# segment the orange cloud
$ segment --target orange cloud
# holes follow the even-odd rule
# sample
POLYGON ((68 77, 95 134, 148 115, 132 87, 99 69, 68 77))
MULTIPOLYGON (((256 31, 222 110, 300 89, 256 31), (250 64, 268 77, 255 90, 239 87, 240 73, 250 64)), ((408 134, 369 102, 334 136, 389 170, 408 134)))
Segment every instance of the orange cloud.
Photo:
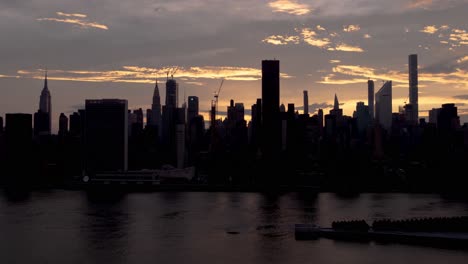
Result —
POLYGON ((426 26, 421 30, 419 31, 421 32, 429 34, 433 34, 437 32, 438 30, 438 28, 436 26, 432 25, 428 26, 426 26))
POLYGON ((67 17, 65 18, 39 18, 35 20, 40 21, 50 21, 55 22, 72 24, 77 25, 83 28, 95 28, 104 30, 108 30, 108 26, 96 22, 92 22, 86 21, 81 18, 87 18, 87 15, 83 14, 71 14, 60 12, 56 12, 57 15, 63 17, 67 17))
POLYGON ((359 31, 361 29, 359 25, 354 25, 350 24, 352 25, 343 26, 343 31, 346 32, 350 32, 359 31))
POLYGON ((323 48, 330 44, 331 42, 329 38, 323 38, 317 37, 317 33, 311 29, 309 28, 305 28, 301 30, 300 34, 302 35, 304 42, 312 46, 323 48))
POLYGON ((299 16, 301 15, 305 15, 311 12, 312 10, 308 5, 304 4, 300 4, 295 1, 291 0, 276 0, 278 1, 271 2, 268 4, 273 10, 273 12, 281 12, 299 16))
MULTIPOLYGON (((337 65, 332 68, 332 72, 323 77, 318 83, 327 84, 346 84, 365 83, 368 78, 379 80, 391 80, 398 85, 398 83, 403 84, 408 84, 408 76, 406 72, 402 72, 391 70, 383 72, 370 67, 366 67, 358 65, 337 65), (336 77, 338 73, 341 77, 336 77), (360 77, 362 78, 355 78, 360 77)), ((453 72, 447 73, 429 73, 419 72, 419 81, 423 83, 427 82, 442 84, 460 85, 463 87, 468 88, 468 71, 457 67, 453 72)))
POLYGON ((290 43, 297 44, 300 42, 299 36, 286 36, 276 35, 272 35, 262 40, 262 42, 263 42, 275 45, 286 45, 290 43))
POLYGON ((71 17, 75 17, 86 18, 87 16, 88 15, 77 13, 67 13, 61 12, 57 12, 55 13, 59 16, 71 17))
POLYGON ((332 47, 328 48, 329 51, 337 51, 354 52, 364 52, 364 51, 361 47, 357 46, 354 46, 343 43, 339 44, 334 48, 332 47))
MULTIPOLYGON (((168 72, 174 71, 175 67, 150 68, 135 66, 123 66, 123 69, 119 70, 96 71, 74 70, 48 70, 49 74, 49 79, 53 80, 72 81, 95 82, 149 83, 153 83, 155 78, 166 78, 168 72)), ((176 77, 182 79, 187 78, 187 83, 195 85, 204 85, 197 79, 219 79, 223 78, 228 80, 245 81, 255 81, 261 79, 261 69, 244 67, 214 66, 206 66, 202 67, 178 67, 176 77)), ((20 78, 26 78, 43 79, 43 70, 38 69, 33 71, 21 70, 17 72, 20 78)), ((293 78, 289 74, 281 73, 281 78, 293 78)))

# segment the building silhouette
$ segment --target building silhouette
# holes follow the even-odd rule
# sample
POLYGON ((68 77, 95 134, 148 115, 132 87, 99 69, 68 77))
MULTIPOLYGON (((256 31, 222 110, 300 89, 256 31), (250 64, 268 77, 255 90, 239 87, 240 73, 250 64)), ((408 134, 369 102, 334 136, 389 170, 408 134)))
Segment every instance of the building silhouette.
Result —
POLYGON ((158 81, 156 80, 155 86, 153 94, 150 116, 149 118, 148 115, 148 111, 147 114, 147 123, 151 125, 152 126, 157 127, 158 135, 159 138, 161 135, 162 124, 161 107, 161 102, 159 89, 158 85, 158 81))
POLYGON ((303 99, 304 113, 305 115, 309 115, 309 107, 308 92, 309 91, 305 90, 303 92, 303 99))
MULTIPOLYGON (((51 128, 52 112, 51 95, 49 90, 48 88, 47 71, 45 74, 44 82, 44 86, 40 96, 39 105, 39 111, 48 115, 48 119, 47 121, 48 123, 46 129, 42 129, 42 126, 40 129, 37 133, 46 134, 51 134, 51 128)), ((46 120, 45 120, 41 117, 40 123, 42 124, 42 122, 46 122, 46 120)))
POLYGON ((375 95, 375 119, 382 127, 388 131, 390 131, 392 122, 392 81, 386 81, 380 89, 375 95))
POLYGON ((101 171, 126 171, 128 167, 128 105, 127 100, 113 99, 102 99, 100 100, 86 100, 85 107, 86 114, 85 123, 85 138, 86 170, 89 174, 101 171))
POLYGON ((193 118, 194 118, 199 115, 199 98, 196 96, 189 96, 188 99, 187 119, 187 123, 190 124, 193 118))
POLYGON ((357 119, 356 120, 356 123, 359 135, 363 135, 366 131, 370 123, 371 118, 369 113, 370 109, 368 106, 364 105, 364 102, 357 102, 356 109, 353 114, 353 118, 357 119))
POLYGON ((281 133, 281 126, 279 106, 280 104, 280 62, 277 60, 263 60, 262 64, 262 136, 263 144, 262 153, 265 157, 278 158, 281 150, 281 144, 282 140, 281 133))
POLYGON ((32 114, 16 113, 7 113, 5 117, 5 141, 6 161, 7 181, 21 181, 31 177, 32 167, 31 167, 33 158, 32 147, 32 136, 33 132, 32 125, 32 114))
POLYGON ((34 122, 33 120, 34 126, 34 135, 37 136, 41 136, 50 135, 50 114, 39 109, 35 114, 34 112, 34 122))
POLYGON ((407 117, 409 117, 408 121, 412 124, 417 124, 419 119, 418 110, 419 112, 418 101, 418 61, 417 54, 411 54, 408 58, 409 81, 409 98, 411 107, 408 108, 408 112, 407 117))
POLYGON ((80 136, 81 134, 81 118, 79 113, 77 112, 75 112, 71 114, 69 118, 69 129, 70 135, 75 136, 80 136))
POLYGON ((372 121, 374 118, 374 92, 374 81, 372 80, 368 80, 368 107, 370 119, 372 121))
POLYGON ((178 90, 179 86, 177 82, 172 78, 166 81, 166 96, 165 105, 166 107, 170 107, 177 108, 178 106, 178 90))
POLYGON ((339 108, 339 103, 337 95, 335 93, 334 101, 334 105, 332 110, 330 110, 330 115, 336 116, 338 117, 342 117, 343 115, 343 110, 339 108))
POLYGON ((0 116, 0 134, 2 134, 4 129, 3 125, 4 125, 3 121, 3 117, 0 116))
POLYGON ((58 132, 59 136, 66 136, 64 135, 68 134, 68 126, 69 120, 67 116, 63 113, 61 113, 59 117, 59 128, 58 132))

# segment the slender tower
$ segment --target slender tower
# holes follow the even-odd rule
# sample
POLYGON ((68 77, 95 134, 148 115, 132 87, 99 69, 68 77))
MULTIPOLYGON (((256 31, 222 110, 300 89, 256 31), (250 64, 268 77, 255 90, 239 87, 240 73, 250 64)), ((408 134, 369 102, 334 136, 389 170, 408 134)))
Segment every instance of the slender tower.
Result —
POLYGON ((334 104, 333 110, 339 110, 339 102, 336 94, 335 93, 334 104))
POLYGON ((410 121, 415 124, 417 124, 419 119, 418 110, 419 112, 418 101, 418 65, 417 54, 413 54, 409 55, 409 61, 408 65, 409 69, 409 97, 410 103, 412 106, 411 120, 410 121))
POLYGON ((372 80, 368 80, 368 103, 370 120, 372 121, 374 118, 374 81, 372 80))
POLYGON ((304 114, 308 116, 309 112, 308 94, 308 92, 309 91, 305 90, 303 92, 304 109, 304 114))
POLYGON ((151 109, 152 115, 152 121, 151 125, 153 126, 157 126, 159 130, 161 127, 161 110, 160 95, 158 85, 158 81, 156 80, 153 96, 152 101, 152 105, 151 109))
POLYGON ((45 73, 44 86, 40 96, 39 109, 41 112, 49 114, 48 115, 48 119, 49 117, 48 124, 49 122, 48 128, 48 132, 50 135, 51 129, 51 115, 52 111, 51 102, 51 96, 50 92, 48 88, 47 71, 45 73))

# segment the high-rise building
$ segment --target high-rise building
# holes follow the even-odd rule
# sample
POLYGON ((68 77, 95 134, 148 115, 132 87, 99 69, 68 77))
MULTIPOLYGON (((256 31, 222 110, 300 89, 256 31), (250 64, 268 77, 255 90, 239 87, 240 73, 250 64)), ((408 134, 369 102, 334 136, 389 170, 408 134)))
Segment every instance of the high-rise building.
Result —
POLYGON ((279 107, 280 105, 280 62, 277 60, 263 60, 262 63, 262 126, 263 154, 273 158, 278 158, 281 148, 281 124, 279 107))
POLYGON ((244 112, 245 112, 244 108, 244 104, 242 103, 235 103, 234 110, 235 108, 235 115, 234 113, 236 123, 237 123, 241 122, 245 120, 244 117, 244 112))
POLYGON ((368 107, 370 119, 372 121, 374 118, 374 81, 372 80, 368 80, 368 107))
POLYGON ((309 91, 305 90, 303 92, 304 113, 304 114, 308 116, 309 112, 309 107, 308 96, 308 92, 309 91))
POLYGON ((3 132, 3 119, 0 115, 0 134, 4 133, 3 132))
POLYGON ((126 171, 128 167, 128 105, 127 100, 113 99, 103 99, 99 100, 86 100, 85 137, 86 159, 86 169, 88 173, 103 171, 126 171))
POLYGON ((67 117, 64 113, 61 113, 59 117, 59 127, 58 134, 62 136, 66 135, 68 132, 68 123, 69 121, 67 117))
POLYGON ((178 83, 173 79, 168 79, 166 82, 166 96, 165 105, 166 107, 170 107, 177 108, 178 106, 178 83))
POLYGON ((161 113, 161 102, 159 89, 158 85, 158 81, 156 80, 153 96, 152 100, 151 113, 149 120, 148 117, 148 113, 147 116, 147 124, 149 124, 152 126, 157 126, 159 132, 161 129, 161 118, 162 120, 161 113))
POLYGON ((39 109, 35 114, 34 112, 34 134, 35 136, 39 136, 50 135, 50 114, 39 109))
POLYGON ((70 135, 75 136, 80 136, 81 134, 81 129, 82 131, 81 124, 82 122, 80 114, 78 112, 74 112, 74 113, 70 115, 69 122, 69 129, 70 135))
POLYGON ((184 168, 185 164, 185 124, 177 124, 176 127, 176 146, 177 164, 177 168, 184 168))
POLYGON ((409 71, 409 96, 410 104, 412 105, 411 110, 412 110, 410 122, 413 124, 417 124, 419 117, 418 113, 419 109, 418 104, 418 61, 417 54, 413 54, 409 55, 408 65, 409 71))
POLYGON ((319 109, 318 112, 319 125, 320 129, 323 129, 324 124, 324 120, 323 109, 319 109))
POLYGON ((192 119, 199 115, 199 98, 196 96, 189 96, 188 99, 187 119, 187 123, 189 123, 193 120, 192 119))
POLYGON ((342 117, 343 115, 343 110, 339 108, 339 103, 337 95, 335 94, 334 102, 334 106, 332 110, 330 110, 330 115, 332 115, 338 117, 342 117))
POLYGON ((434 108, 431 110, 429 110, 429 123, 437 125, 437 123, 440 112, 441 109, 439 108, 434 108))
POLYGON ((368 126, 370 121, 369 108, 368 106, 364 105, 364 102, 357 102, 356 109, 353 115, 357 122, 357 127, 359 134, 363 134, 366 130, 368 126))
POLYGON ((5 131, 6 167, 7 171, 13 172, 22 177, 28 177, 29 174, 21 174, 24 173, 30 172, 31 168, 30 163, 32 156, 32 115, 19 113, 9 114, 7 113, 5 117, 5 131))
POLYGON ((43 113, 46 113, 48 116, 48 122, 47 129, 43 131, 43 130, 40 131, 45 133, 43 134, 50 134, 51 132, 51 119, 52 121, 51 115, 52 117, 51 95, 49 90, 48 87, 47 72, 45 73, 44 86, 40 96, 39 106, 39 110, 43 113))
POLYGON ((387 131, 391 128, 392 120, 392 81, 386 81, 380 89, 375 95, 375 117, 376 121, 380 123, 387 131))
POLYGON ((443 133, 453 131, 460 127, 460 120, 458 115, 457 108, 454 103, 449 103, 447 104, 443 104, 439 111, 437 118, 437 126, 439 130, 443 133))

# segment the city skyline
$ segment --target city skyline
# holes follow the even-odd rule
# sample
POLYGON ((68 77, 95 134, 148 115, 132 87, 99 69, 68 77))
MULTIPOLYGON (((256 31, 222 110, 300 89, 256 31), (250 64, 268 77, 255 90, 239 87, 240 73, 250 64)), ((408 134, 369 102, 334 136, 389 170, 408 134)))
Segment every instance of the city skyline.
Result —
MULTIPOLYGON (((92 7, 84 3, 64 6, 56 1, 32 2, 28 4, 2 3, 2 10, 8 14, 0 18, 3 26, 0 31, 10 37, 2 42, 1 54, 4 59, 0 69, 0 86, 2 90, 0 115, 10 112, 37 112, 37 96, 41 91, 45 67, 49 69, 49 87, 54 105, 52 116, 54 134, 58 129, 58 118, 61 112, 69 114, 84 106, 84 100, 88 98, 124 98, 129 100, 129 109, 150 109, 154 88, 154 78, 165 80, 168 69, 178 69, 174 76, 180 85, 179 102, 183 102, 182 94, 199 96, 200 110, 207 120, 213 93, 222 77, 227 79, 219 100, 219 110, 227 107, 231 99, 251 106, 261 94, 261 71, 260 60, 277 58, 282 61, 280 103, 294 103, 301 112, 303 90, 308 90, 311 114, 321 107, 327 112, 333 104, 333 94, 338 93, 344 114, 351 116, 357 101, 367 101, 367 78, 373 79, 378 90, 382 80, 393 82, 393 113, 408 100, 408 54, 419 54, 419 102, 420 116, 427 118, 429 110, 444 103, 455 103, 459 110, 462 123, 467 121, 467 39, 463 13, 466 1, 452 1, 448 4, 440 1, 396 1, 391 3, 369 2, 364 9, 359 3, 345 2, 350 8, 337 10, 337 1, 318 2, 304 1, 271 1, 267 2, 243 1, 223 9, 216 3, 211 3, 211 10, 224 18, 215 25, 199 23, 191 28, 196 34, 182 28, 205 16, 201 13, 204 5, 188 0, 173 5, 169 3, 155 4, 137 2, 124 13, 102 3, 92 7), (21 41, 21 36, 15 31, 35 38, 34 46, 21 41), (25 15, 33 6, 35 10, 29 17, 25 15)), ((165 99, 165 90, 161 89, 161 97, 165 99)))

